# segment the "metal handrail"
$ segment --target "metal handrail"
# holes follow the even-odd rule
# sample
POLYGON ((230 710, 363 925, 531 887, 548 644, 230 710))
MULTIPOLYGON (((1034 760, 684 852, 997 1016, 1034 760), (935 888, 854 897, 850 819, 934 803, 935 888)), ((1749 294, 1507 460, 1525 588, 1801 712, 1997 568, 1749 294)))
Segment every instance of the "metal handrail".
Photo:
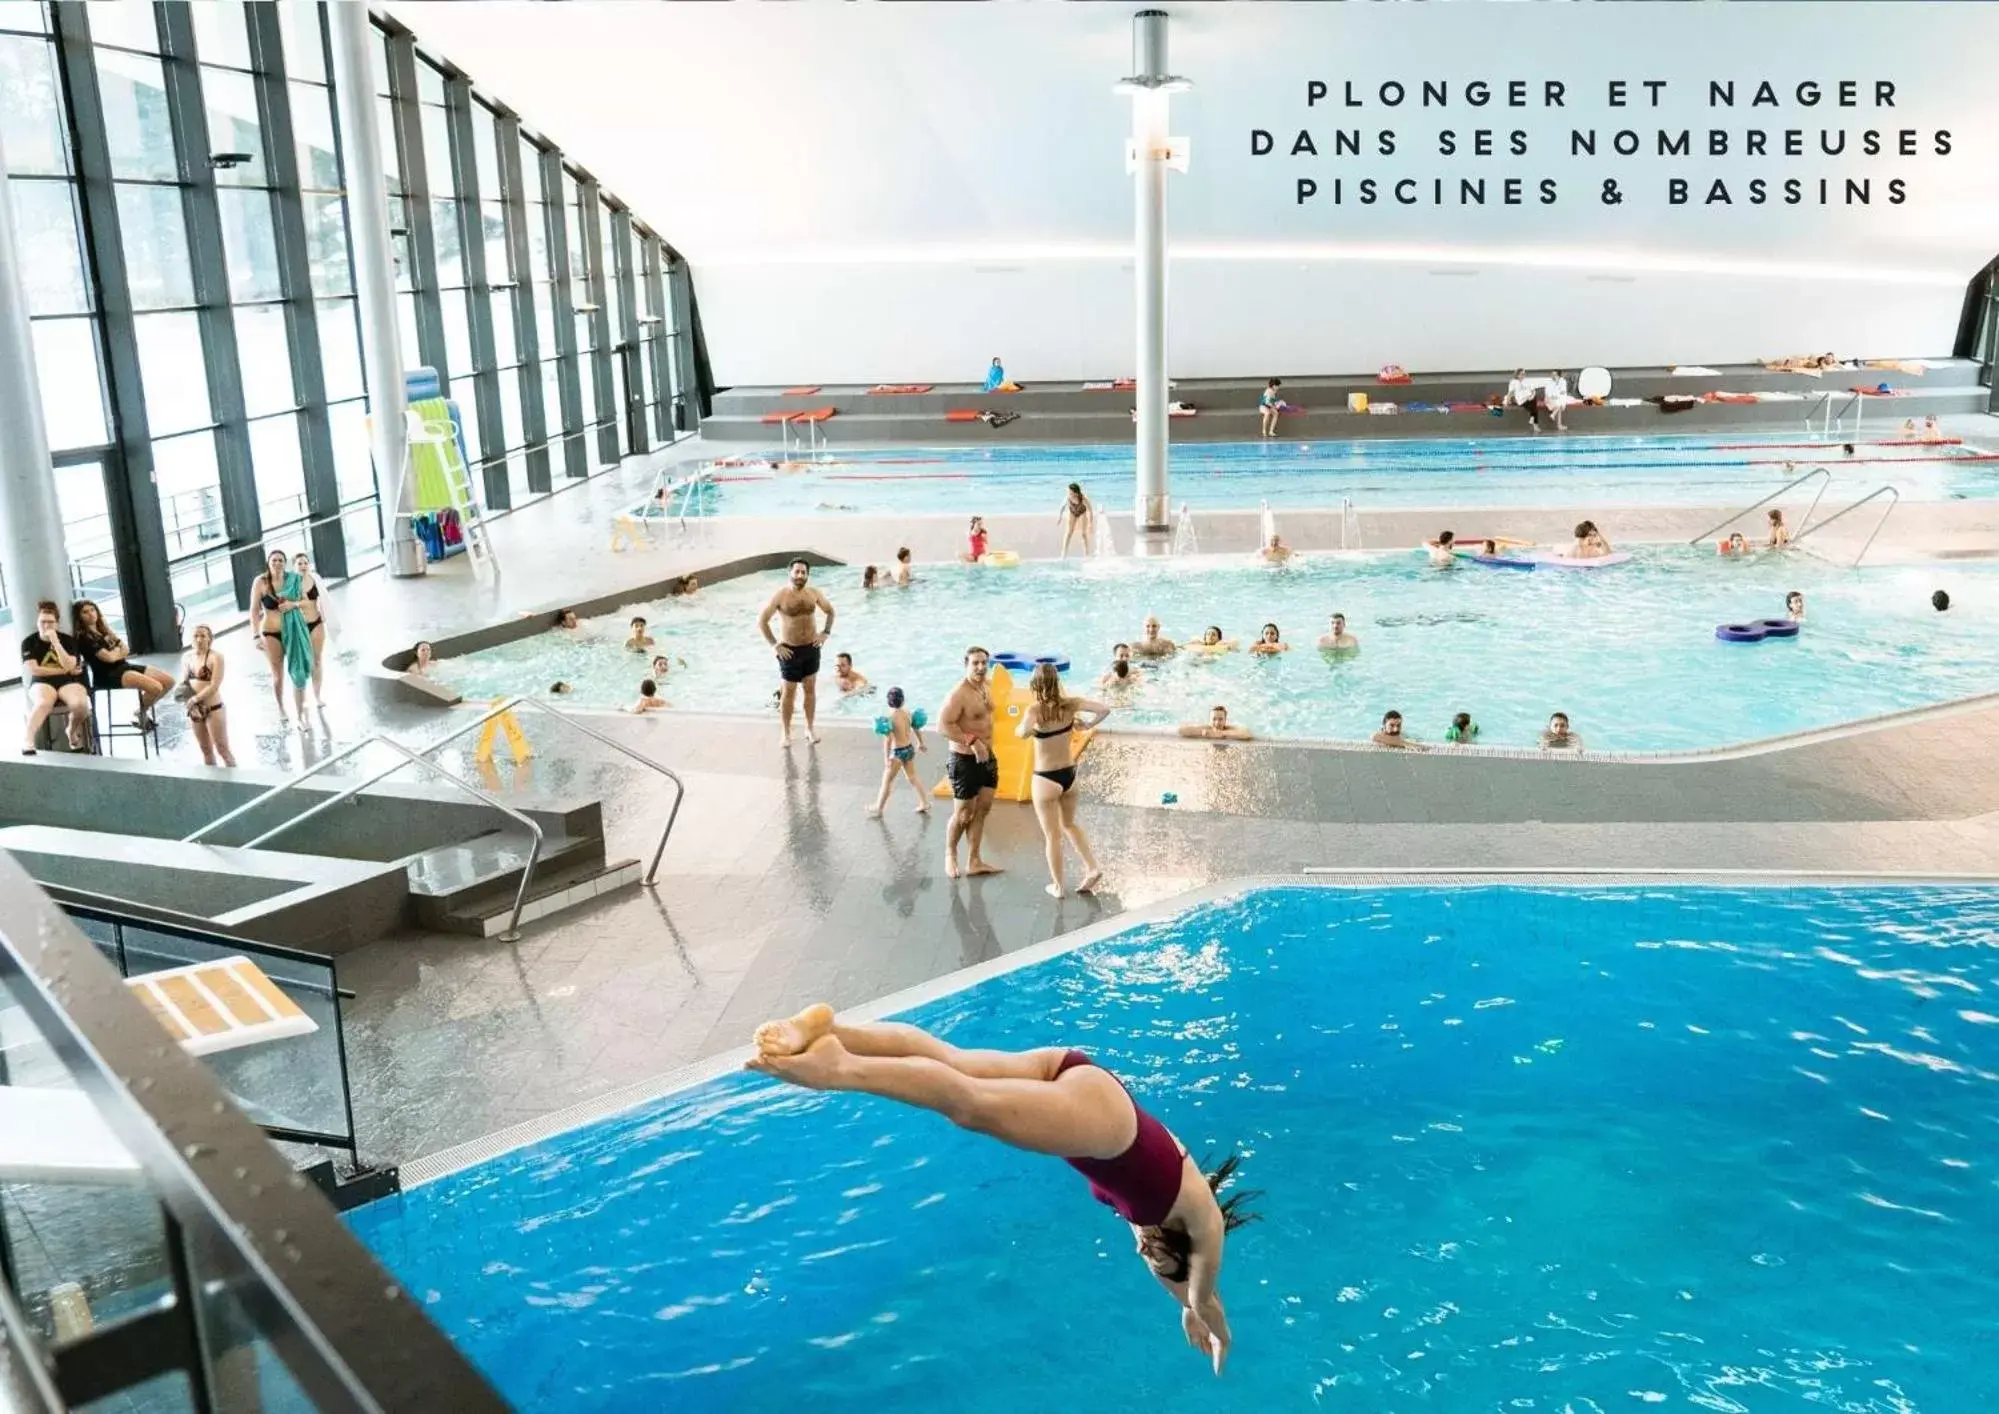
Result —
POLYGON ((658 772, 668 778, 676 786, 676 797, 642 883, 648 887, 655 887, 657 873, 669 837, 685 796, 685 783, 671 768, 623 744, 546 702, 531 697, 516 697, 490 712, 489 717, 522 705, 533 707, 548 714, 627 757, 658 772))
POLYGON ((227 812, 182 838, 183 843, 196 843, 222 825, 248 814, 262 804, 290 790, 307 779, 361 751, 375 738, 371 737, 324 758, 310 767, 261 793, 248 802, 227 812))
MULTIPOLYGON (((544 842, 544 831, 531 818, 458 777, 439 765, 387 737, 371 736, 360 745, 379 744, 402 756, 405 764, 414 764, 432 772, 447 782, 525 825, 531 834, 530 851, 522 873, 509 926, 499 937, 503 941, 518 941, 520 917, 529 885, 544 842)), ((358 794, 392 772, 377 774, 313 805, 305 811, 248 842, 243 848, 257 848, 279 835, 358 794)))
POLYGON ((1793 542, 1802 537, 1831 482, 1831 473, 1823 466, 1813 468, 1765 497, 1736 513, 1688 541, 1690 546, 1699 544, 1716 531, 1720 530, 1776 499, 1815 476, 1823 476, 1825 480, 1807 511, 1798 531, 1792 537, 1793 542))
MULTIPOLYGON (((1857 501, 1843 508, 1815 526, 1810 531, 1819 530, 1837 521, 1844 516, 1883 495, 1889 496, 1891 500, 1849 567, 1857 567, 1882 529, 1889 515, 1899 502, 1900 494, 1896 487, 1884 484, 1857 501)), ((1808 530, 1794 537, 1792 543, 1802 540, 1808 530)))

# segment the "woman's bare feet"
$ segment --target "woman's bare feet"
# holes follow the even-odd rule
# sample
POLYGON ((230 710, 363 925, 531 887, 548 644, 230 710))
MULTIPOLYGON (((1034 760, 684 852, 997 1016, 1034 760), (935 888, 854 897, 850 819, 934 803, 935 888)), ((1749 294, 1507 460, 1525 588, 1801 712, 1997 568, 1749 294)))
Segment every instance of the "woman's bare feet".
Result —
POLYGON ((754 1035, 755 1044, 763 1056, 791 1056, 804 1052, 816 1041, 831 1032, 835 1022, 835 1011, 826 1003, 817 1003, 807 1007, 789 1019, 769 1021, 758 1027, 754 1035))
POLYGON ((982 859, 974 858, 968 861, 967 873, 972 876, 981 876, 997 874, 1004 872, 1003 868, 989 863, 982 859))
POLYGON ((1077 892, 1086 894, 1091 893, 1102 880, 1102 869, 1093 869, 1078 883, 1077 892))
POLYGON ((1044 886, 1044 891, 1053 898, 1060 900, 1066 897, 1064 890, 1057 884, 1051 883, 1044 886))
MULTIPOLYGON (((746 1069, 773 1076, 809 1089, 822 1090, 842 1088, 840 1079, 851 1057, 835 1035, 826 1034, 818 1037, 802 1052, 795 1054, 759 1054, 745 1063, 746 1069)), ((787 1022, 775 1025, 791 1025, 787 1022)))

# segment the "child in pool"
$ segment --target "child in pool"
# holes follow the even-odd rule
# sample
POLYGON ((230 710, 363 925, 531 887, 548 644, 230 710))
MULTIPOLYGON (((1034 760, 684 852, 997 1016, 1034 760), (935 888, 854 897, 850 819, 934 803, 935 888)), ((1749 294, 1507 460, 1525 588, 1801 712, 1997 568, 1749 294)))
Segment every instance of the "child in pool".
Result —
POLYGON ((890 710, 885 719, 887 730, 883 735, 884 774, 877 800, 867 810, 868 818, 880 818, 899 774, 906 775, 918 798, 916 813, 930 813, 928 799, 916 774, 913 758, 918 751, 928 752, 916 716, 905 707, 905 695, 901 687, 891 687, 884 698, 890 710))
POLYGON ((1223 638, 1221 628, 1212 625, 1206 629, 1198 643, 1185 645, 1189 648, 1211 654, 1235 651, 1238 646, 1237 640, 1223 638))
POLYGON ((654 679, 646 678, 640 683, 638 696, 633 705, 626 709, 630 713, 638 715, 669 708, 671 704, 666 700, 658 695, 658 686, 654 679))

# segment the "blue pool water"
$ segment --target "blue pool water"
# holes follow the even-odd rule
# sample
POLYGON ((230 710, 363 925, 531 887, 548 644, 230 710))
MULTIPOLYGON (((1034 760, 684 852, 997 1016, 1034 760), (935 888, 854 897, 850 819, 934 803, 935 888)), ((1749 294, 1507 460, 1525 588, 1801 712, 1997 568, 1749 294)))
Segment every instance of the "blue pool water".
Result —
MULTIPOLYGON (((1114 696, 1113 728, 1205 720, 1214 702, 1261 735, 1364 740, 1390 707, 1404 712, 1413 738, 1436 742, 1457 710, 1472 712, 1485 745, 1533 746, 1551 710, 1567 710, 1590 749, 1641 751, 1714 747, 1999 689, 1999 638, 1992 626, 1996 566, 1839 568, 1802 554, 1744 563, 1685 548, 1639 546, 1633 563, 1596 571, 1437 570, 1413 552, 1304 556, 1278 571, 1239 556, 1034 563, 1010 570, 924 565, 909 589, 859 590, 860 567, 820 570, 815 578, 839 611, 821 687, 826 717, 870 720, 883 709, 878 695, 840 700, 831 682, 831 653, 845 649, 877 686, 900 685, 935 718, 969 645, 1071 659, 1070 690, 1093 692, 1117 641, 1138 638, 1146 613, 1158 613, 1167 636, 1184 642, 1212 623, 1247 645, 1270 620, 1297 646, 1281 658, 1182 658, 1144 669, 1140 687, 1114 696), (1745 645, 1716 642, 1716 624, 1779 615, 1791 588, 1807 593, 1809 620, 1797 640, 1745 645), (1336 609, 1362 643, 1358 656, 1328 662, 1312 647, 1336 609), (1947 615, 1933 612, 1928 595, 1941 584, 1957 602, 1947 615)), ((641 613, 676 660, 663 694, 678 709, 770 714, 777 674, 754 618, 783 577, 775 572, 709 586, 693 596, 637 605, 571 633, 552 632, 444 662, 438 675, 473 699, 543 691, 558 678, 576 685, 576 705, 609 707, 632 702, 647 661, 622 652, 627 613, 641 613)))
POLYGON ((1129 1234, 1068 1169, 873 1098, 798 1092, 738 1073, 356 1213, 355 1228, 518 1407, 540 1411, 1113 1410, 1615 1411, 1644 1408, 1945 1414, 1999 1407, 1999 1277, 1989 1256, 1998 1229, 1999 897, 1983 889, 1313 890, 1281 887, 1135 929, 921 1007, 908 1017, 964 1045, 1075 1044, 1118 1072, 1195 1153, 1239 1145, 1264 1219, 1231 1238, 1222 1283, 1237 1346, 1221 1382, 1183 1345, 1173 1309, 1132 1254, 1129 1234))
MULTIPOLYGON (((1859 444, 1851 459, 1829 444, 1785 433, 1718 437, 1565 437, 1318 442, 1180 443, 1170 449, 1173 501, 1201 507, 1335 507, 1347 496, 1363 509, 1439 506, 1572 505, 1586 487, 1589 505, 1747 505, 1814 465, 1828 464, 1837 482, 1831 505, 1889 483, 1910 501, 1999 496, 1999 461, 1978 447, 1859 444)), ((756 452, 716 469, 717 482, 703 488, 693 507, 710 514, 771 516, 847 512, 987 514, 1054 511, 1073 480, 1107 508, 1130 509, 1133 456, 1129 446, 1011 446, 832 451, 777 472, 756 452)))

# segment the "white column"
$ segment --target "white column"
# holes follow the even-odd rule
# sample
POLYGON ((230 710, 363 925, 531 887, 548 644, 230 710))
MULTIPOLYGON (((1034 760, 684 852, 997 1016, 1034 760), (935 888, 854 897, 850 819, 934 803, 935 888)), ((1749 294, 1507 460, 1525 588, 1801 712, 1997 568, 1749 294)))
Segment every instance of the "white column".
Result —
POLYGON ((11 209, 4 152, 0 150, 0 577, 4 577, 16 640, 33 627, 37 601, 55 600, 66 628, 71 603, 68 558, 44 419, 18 240, 11 209))
POLYGON ((324 7, 328 16, 363 358, 370 411, 372 453, 389 527, 385 561, 392 577, 413 577, 425 574, 425 552, 413 532, 414 484, 409 475, 405 367, 399 344, 396 285, 387 191, 369 46, 380 41, 373 34, 366 0, 333 0, 324 7))
POLYGON ((1136 152, 1135 190, 1136 428, 1136 522, 1140 531, 1168 529, 1170 522, 1170 494, 1168 476, 1169 433, 1166 340, 1166 163, 1168 97, 1157 90, 1134 94, 1132 138, 1136 152))

